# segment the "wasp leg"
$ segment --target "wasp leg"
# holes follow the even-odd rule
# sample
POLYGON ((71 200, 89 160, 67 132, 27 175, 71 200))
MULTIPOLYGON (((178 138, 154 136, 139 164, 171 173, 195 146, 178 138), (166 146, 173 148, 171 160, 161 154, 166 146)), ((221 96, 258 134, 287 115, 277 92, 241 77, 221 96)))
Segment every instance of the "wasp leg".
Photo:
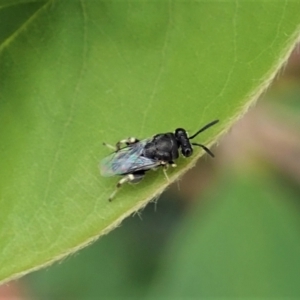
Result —
POLYGON ((170 180, 167 174, 167 168, 169 168, 165 166, 164 168, 163 166, 163 171, 166 178, 169 183, 170 183, 170 180))
POLYGON ((171 162, 170 160, 169 165, 174 168, 178 166, 172 161, 171 162))
POLYGON ((126 146, 139 142, 139 140, 137 138, 133 137, 129 137, 129 138, 121 140, 122 141, 117 142, 115 148, 116 152, 120 150, 121 149, 121 145, 124 144, 128 145, 126 146))
POLYGON ((169 166, 169 163, 163 162, 161 164, 163 168, 163 172, 168 182, 170 182, 170 180, 167 174, 167 170, 169 166))
POLYGON ((116 151, 116 147, 111 145, 104 142, 103 141, 103 145, 113 150, 114 151, 116 151))
POLYGON ((166 178, 169 183, 170 181, 170 180, 168 176, 167 171, 169 167, 170 166, 174 168, 178 166, 172 161, 167 162, 169 163, 163 162, 161 164, 163 167, 163 171, 166 178))
POLYGON ((111 149, 116 152, 117 152, 121 149, 121 145, 124 144, 128 146, 129 145, 134 144, 138 142, 139 142, 139 140, 133 137, 129 137, 131 138, 124 139, 118 142, 117 142, 115 146, 113 146, 104 142, 103 141, 103 145, 111 149))
POLYGON ((124 177, 120 179, 116 186, 116 188, 115 190, 111 195, 108 200, 111 201, 115 196, 120 187, 125 183, 137 183, 141 181, 145 175, 145 172, 140 171, 135 173, 125 175, 124 177))

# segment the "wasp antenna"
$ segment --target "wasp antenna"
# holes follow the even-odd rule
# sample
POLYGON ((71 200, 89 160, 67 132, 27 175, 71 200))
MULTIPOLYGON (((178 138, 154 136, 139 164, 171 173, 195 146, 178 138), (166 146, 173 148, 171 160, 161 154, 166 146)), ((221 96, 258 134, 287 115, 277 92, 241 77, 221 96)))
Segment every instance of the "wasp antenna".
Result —
POLYGON ((219 122, 219 120, 215 120, 206 125, 193 135, 190 137, 189 138, 189 139, 193 139, 195 137, 199 134, 207 129, 212 126, 219 122))
POLYGON ((214 154, 205 146, 201 144, 196 143, 192 143, 192 145, 202 147, 210 156, 214 157, 214 154))

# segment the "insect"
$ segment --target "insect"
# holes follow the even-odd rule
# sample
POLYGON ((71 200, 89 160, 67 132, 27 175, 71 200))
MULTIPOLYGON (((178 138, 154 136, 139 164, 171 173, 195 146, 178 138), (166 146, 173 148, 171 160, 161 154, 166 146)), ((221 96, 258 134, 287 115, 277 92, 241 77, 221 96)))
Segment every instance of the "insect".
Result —
POLYGON ((125 183, 137 183, 142 180, 146 172, 152 169, 155 169, 162 166, 165 174, 167 178, 166 170, 169 166, 176 167, 175 160, 179 158, 179 150, 184 157, 190 157, 193 153, 193 146, 198 146, 207 152, 210 156, 214 157, 214 155, 207 147, 202 144, 190 142, 190 140, 194 139, 197 135, 219 122, 219 120, 214 120, 199 130, 193 135, 189 137, 186 130, 182 128, 177 128, 174 133, 170 132, 157 134, 153 137, 142 140, 132 137, 117 142, 116 147, 103 143, 110 148, 114 149, 113 153, 103 159, 100 164, 101 175, 107 177, 118 175, 124 176, 118 181, 115 191, 114 191, 109 198, 109 202, 113 199, 119 188, 125 183), (125 145, 124 148, 120 146, 125 145))

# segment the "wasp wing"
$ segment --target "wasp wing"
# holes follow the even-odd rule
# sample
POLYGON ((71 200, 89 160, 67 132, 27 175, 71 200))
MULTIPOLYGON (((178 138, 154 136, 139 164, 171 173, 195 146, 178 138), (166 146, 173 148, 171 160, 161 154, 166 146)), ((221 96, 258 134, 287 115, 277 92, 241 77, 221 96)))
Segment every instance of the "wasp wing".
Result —
POLYGON ((143 156, 142 155, 143 150, 149 139, 147 139, 125 147, 118 151, 113 153, 105 158, 101 161, 100 166, 101 175, 107 177, 117 175, 121 175, 135 172, 141 170, 147 170, 155 167, 160 165, 160 162, 143 156))

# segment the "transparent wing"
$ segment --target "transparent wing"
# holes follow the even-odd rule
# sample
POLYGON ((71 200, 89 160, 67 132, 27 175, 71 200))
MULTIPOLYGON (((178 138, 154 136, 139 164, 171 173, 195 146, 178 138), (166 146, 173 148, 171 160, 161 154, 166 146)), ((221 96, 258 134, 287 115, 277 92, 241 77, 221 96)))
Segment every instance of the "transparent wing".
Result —
POLYGON ((160 165, 159 161, 151 159, 141 156, 143 150, 145 145, 149 140, 149 139, 138 142, 138 143, 122 148, 120 151, 112 153, 112 154, 106 157, 101 161, 100 166, 101 175, 107 177, 116 175, 120 175, 137 171, 142 170, 146 170, 154 167, 160 165))

